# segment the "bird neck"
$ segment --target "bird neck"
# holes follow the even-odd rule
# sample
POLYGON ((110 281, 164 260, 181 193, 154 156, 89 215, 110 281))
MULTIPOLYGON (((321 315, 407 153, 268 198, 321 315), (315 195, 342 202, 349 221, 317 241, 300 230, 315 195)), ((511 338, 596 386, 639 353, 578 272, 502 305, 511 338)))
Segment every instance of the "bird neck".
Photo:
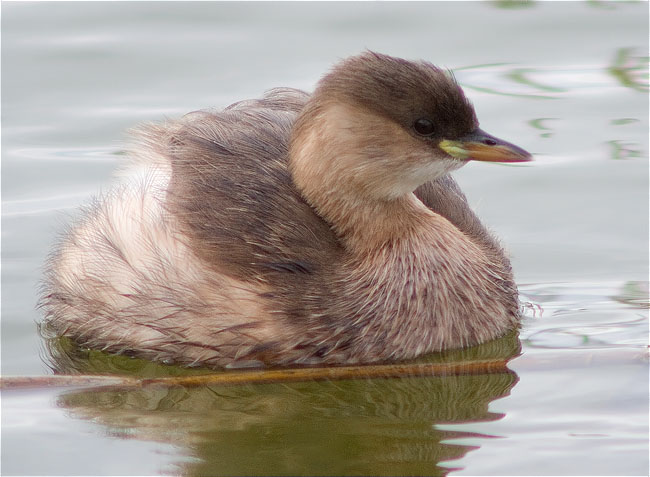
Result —
POLYGON ((304 198, 332 228, 347 249, 361 252, 405 237, 417 235, 417 230, 435 215, 412 193, 423 182, 447 171, 449 164, 421 160, 421 150, 408 150, 411 139, 403 129, 390 121, 351 106, 326 104, 315 102, 307 106, 298 119, 294 127, 289 156, 289 167, 294 183, 304 198))

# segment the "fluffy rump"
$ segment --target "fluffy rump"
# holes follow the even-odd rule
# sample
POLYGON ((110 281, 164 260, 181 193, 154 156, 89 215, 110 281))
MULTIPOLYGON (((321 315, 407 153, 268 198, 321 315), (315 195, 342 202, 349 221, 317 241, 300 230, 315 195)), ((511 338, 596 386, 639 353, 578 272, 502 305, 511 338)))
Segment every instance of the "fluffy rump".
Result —
POLYGON ((134 351, 148 358, 180 362, 224 365, 247 354, 261 343, 273 340, 275 335, 266 308, 262 287, 243 284, 232 277, 213 271, 193 252, 187 236, 183 235, 178 220, 168 210, 168 191, 172 170, 169 159, 148 145, 173 131, 178 125, 172 123, 166 126, 148 126, 139 132, 143 146, 132 151, 133 162, 126 177, 110 192, 93 200, 83 211, 81 217, 63 237, 47 264, 41 302, 47 329, 55 334, 69 336, 82 345, 113 352, 134 351))

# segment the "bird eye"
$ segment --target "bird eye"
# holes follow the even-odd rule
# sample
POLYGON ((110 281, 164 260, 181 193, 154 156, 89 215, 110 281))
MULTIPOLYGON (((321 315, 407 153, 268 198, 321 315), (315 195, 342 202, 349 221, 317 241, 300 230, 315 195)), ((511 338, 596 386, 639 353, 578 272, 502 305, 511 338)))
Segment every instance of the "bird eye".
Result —
POLYGON ((434 131, 434 125, 432 121, 426 118, 421 118, 416 120, 413 126, 416 132, 421 135, 431 135, 434 131))

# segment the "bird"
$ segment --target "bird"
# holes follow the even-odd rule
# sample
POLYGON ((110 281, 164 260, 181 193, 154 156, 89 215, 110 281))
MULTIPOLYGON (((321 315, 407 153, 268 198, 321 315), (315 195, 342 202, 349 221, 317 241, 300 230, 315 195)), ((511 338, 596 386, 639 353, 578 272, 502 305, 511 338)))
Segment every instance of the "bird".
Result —
POLYGON ((520 308, 510 260, 499 242, 480 221, 450 173, 471 161, 516 163, 532 160, 531 153, 481 130, 475 111, 452 72, 422 60, 411 61, 368 50, 339 61, 322 77, 311 94, 294 88, 274 88, 257 99, 242 100, 225 108, 194 111, 182 117, 138 126, 128 152, 130 159, 121 179, 108 191, 94 198, 63 233, 46 262, 39 306, 43 311, 43 324, 58 336, 66 336, 83 347, 181 365, 229 368, 256 366, 319 366, 389 362, 411 359, 429 353, 474 346, 504 335, 519 326, 520 308))

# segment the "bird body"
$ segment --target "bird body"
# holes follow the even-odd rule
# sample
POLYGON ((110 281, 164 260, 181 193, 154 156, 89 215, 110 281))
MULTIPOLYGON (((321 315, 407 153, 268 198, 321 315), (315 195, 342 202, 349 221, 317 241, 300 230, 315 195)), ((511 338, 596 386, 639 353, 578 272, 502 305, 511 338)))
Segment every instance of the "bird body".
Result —
POLYGON ((528 161, 526 152, 480 131, 473 109, 451 75, 431 65, 368 52, 343 61, 322 79, 313 95, 289 88, 271 90, 261 99, 238 102, 222 111, 198 111, 171 122, 141 127, 132 154, 138 172, 88 207, 82 217, 63 238, 48 264, 42 302, 49 328, 86 346, 176 363, 221 366, 358 363, 410 358, 429 352, 475 345, 502 335, 516 326, 519 318, 517 295, 509 261, 501 248, 476 217, 449 172, 476 156, 479 160, 528 161))

